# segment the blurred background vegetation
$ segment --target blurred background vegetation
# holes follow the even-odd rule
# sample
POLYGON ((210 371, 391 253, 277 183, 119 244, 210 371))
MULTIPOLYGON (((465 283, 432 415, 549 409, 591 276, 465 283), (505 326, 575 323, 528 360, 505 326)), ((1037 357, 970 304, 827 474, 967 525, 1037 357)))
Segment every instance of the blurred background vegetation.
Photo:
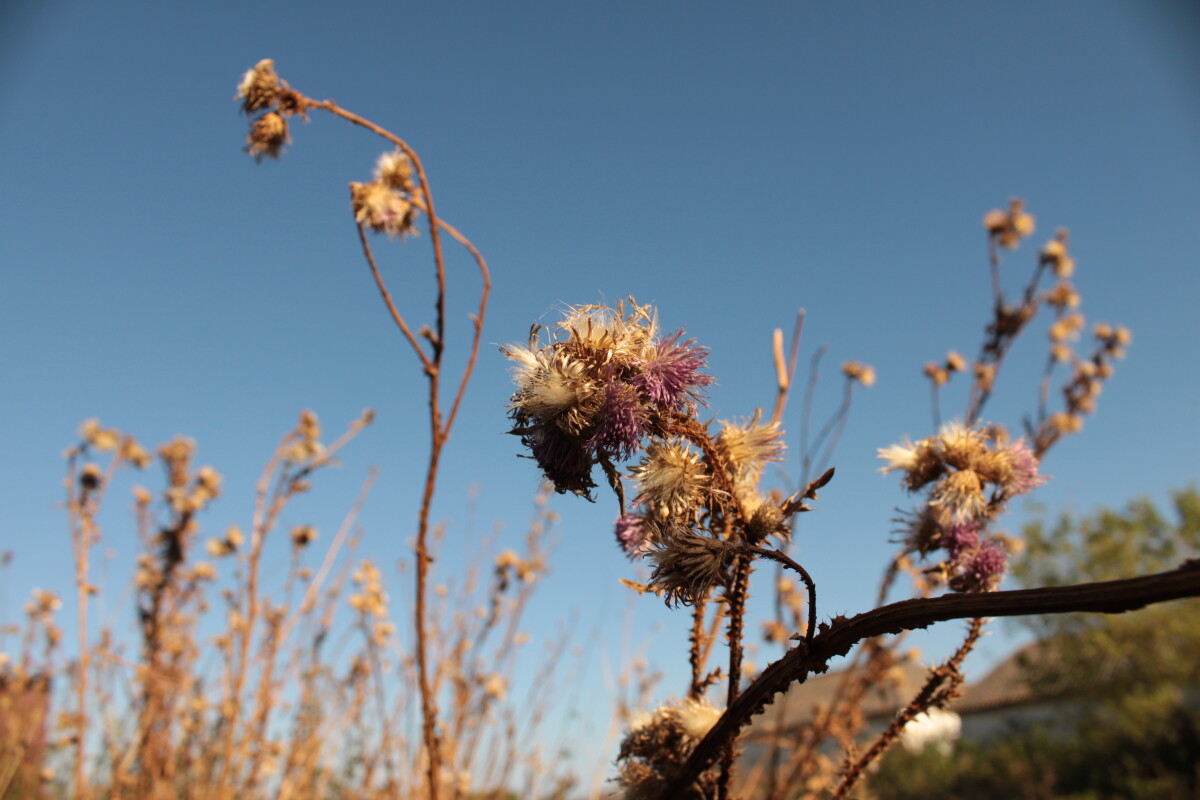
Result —
MULTIPOLYGON (((1200 798, 1200 603, 1186 599, 1122 615, 1064 615, 1021 620, 1037 634, 1037 642, 1020 661, 1021 677, 1032 697, 1056 710, 1053 722, 1014 727, 1006 736, 986 741, 961 741, 952 749, 927 748, 916 755, 897 747, 885 758, 869 783, 871 796, 885 800, 905 798, 1123 798, 1200 798)), ((1122 578, 1161 571, 1200 555, 1200 490, 1193 486, 1173 493, 1169 510, 1161 510, 1148 500, 1137 500, 1121 511, 1105 509, 1079 519, 1067 514, 1052 523, 1037 521, 1024 527, 1026 549, 1012 571, 1023 588, 1122 578)))

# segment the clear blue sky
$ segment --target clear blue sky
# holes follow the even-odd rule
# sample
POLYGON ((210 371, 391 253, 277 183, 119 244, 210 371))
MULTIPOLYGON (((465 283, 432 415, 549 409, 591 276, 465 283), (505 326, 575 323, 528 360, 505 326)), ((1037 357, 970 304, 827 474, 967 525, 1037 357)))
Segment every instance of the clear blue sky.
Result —
MULTIPOLYGON (((990 299, 981 214, 1018 194, 1039 219, 1033 243, 1007 261, 1008 278, 1028 275, 1036 245, 1067 225, 1088 320, 1125 323, 1135 342, 1082 436, 1064 441, 1043 465, 1054 478, 1036 497, 1054 512, 1155 496, 1200 478, 1197 368, 1200 213, 1200 16, 1185 2, 921 3, 159 3, 9 2, 0 9, 0 330, 5 458, 0 546, 17 554, 0 596, 13 617, 33 586, 71 591, 60 454, 83 419, 96 416, 154 446, 179 432, 199 440, 199 459, 226 474, 226 494, 203 518, 207 533, 248 521, 253 477, 301 408, 315 409, 331 432, 370 405, 379 420, 285 522, 333 530, 371 464, 383 471, 364 516, 365 552, 386 564, 407 554, 426 451, 422 382, 371 287, 348 212, 346 181, 367 179, 382 143, 321 113, 299 128, 283 160, 256 165, 241 150, 246 125, 231 97, 243 71, 267 56, 299 91, 336 101, 401 134, 424 156, 441 214, 473 239, 492 264, 495 287, 480 366, 451 445, 435 516, 449 523, 446 570, 461 547, 468 487, 478 483, 477 528, 498 520, 515 540, 528 517, 537 474, 506 432, 507 368, 494 346, 523 339, 532 321, 553 321, 560 305, 633 295, 712 348, 712 413, 726 419, 772 402, 771 331, 809 309, 804 354, 828 341, 831 368, 850 357, 876 365, 879 383, 859 398, 836 461, 839 473, 799 532, 800 556, 821 586, 823 615, 864 611, 887 555, 894 507, 908 505, 894 477, 878 475, 875 448, 929 433, 928 391, 919 368, 951 347, 973 356, 990 299)), ((611 541, 612 503, 562 499, 559 546, 527 627, 538 636, 576 608, 579 640, 593 649, 589 681, 601 682, 600 658, 616 658, 630 567, 611 541)), ((667 672, 666 694, 682 689, 685 617, 646 597, 637 603, 634 641, 661 627, 650 653, 667 672)), ((1019 346, 989 418, 1015 426, 1032 403, 1046 340, 1040 328, 1019 346)), ((384 267, 414 321, 430 319, 426 239, 385 248, 384 267)), ((134 552, 133 529, 116 513, 106 529, 113 580, 122 578, 134 552)), ((466 261, 453 264, 457 323, 476 284, 466 261)), ((1011 631, 999 625, 974 663, 986 666, 1009 649, 1011 631)), ((837 402, 837 381, 827 372, 821 401, 826 412, 837 402)), ((951 646, 956 630, 930 637, 930 657, 951 646)), ((466 322, 451 330, 450 349, 465 346, 466 322)), ((405 619, 407 597, 393 591, 396 616, 405 619)), ((946 413, 964 402, 951 389, 946 413)))

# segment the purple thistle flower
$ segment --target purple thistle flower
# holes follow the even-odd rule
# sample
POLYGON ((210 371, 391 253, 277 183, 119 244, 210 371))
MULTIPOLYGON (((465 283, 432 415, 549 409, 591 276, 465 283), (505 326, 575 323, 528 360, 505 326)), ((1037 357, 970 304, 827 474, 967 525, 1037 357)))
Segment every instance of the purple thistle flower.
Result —
POLYGON ((632 386, 612 380, 611 371, 604 400, 598 414, 599 423, 595 432, 587 443, 587 449, 605 455, 611 455, 622 460, 630 458, 639 448, 641 438, 647 428, 647 417, 645 409, 640 405, 637 391, 632 386))
POLYGON ((643 556, 652 549, 644 521, 639 516, 627 514, 618 518, 615 524, 615 532, 618 543, 629 558, 633 560, 643 556))
POLYGON ((1020 438, 1011 444, 1006 451, 1012 467, 1012 477, 1003 488, 1011 496, 1025 494, 1046 483, 1049 478, 1038 474, 1039 463, 1036 457, 1026 444, 1024 439, 1020 438))
POLYGON ((686 407, 693 408, 703 403, 701 396, 702 388, 712 383, 714 378, 699 371, 705 368, 708 348, 697 345, 694 339, 679 343, 683 331, 681 330, 659 341, 655 355, 644 364, 642 372, 631 379, 631 383, 657 405, 670 410, 680 410, 686 407))
POLYGON ((570 492, 589 497, 589 490, 596 485, 591 479, 592 460, 582 444, 553 425, 543 424, 521 438, 523 443, 528 446, 537 462, 558 493, 570 492))
POLYGON ((951 583, 952 588, 961 592, 986 592, 995 588, 1007 567, 1007 556, 1002 546, 994 541, 987 541, 963 565, 963 570, 951 583))
POLYGON ((946 550, 951 560, 957 561, 963 553, 975 549, 979 544, 978 526, 974 524, 958 524, 942 530, 940 543, 946 550))

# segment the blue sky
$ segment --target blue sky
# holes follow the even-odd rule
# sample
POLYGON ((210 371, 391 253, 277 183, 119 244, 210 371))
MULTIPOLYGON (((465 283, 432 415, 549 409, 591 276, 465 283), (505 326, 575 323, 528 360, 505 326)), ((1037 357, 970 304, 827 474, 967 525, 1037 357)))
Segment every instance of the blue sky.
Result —
MULTIPOLYGON (((346 181, 366 179, 384 144, 321 113, 299 128, 282 160, 257 165, 241 151, 246 124, 231 96, 243 71, 267 56, 296 89, 337 102, 395 131, 422 153, 441 214, 475 241, 492 266, 495 286, 480 365, 450 446, 435 515, 449 524, 446 570, 462 543, 469 487, 478 484, 477 527, 504 522, 501 544, 522 534, 537 476, 505 431, 509 376, 496 345, 523 340, 532 321, 552 322, 563 305, 633 295, 712 349, 712 414, 738 418, 772 401, 771 331, 808 309, 803 355, 827 341, 831 368, 852 357, 876 365, 878 385, 859 396, 837 457, 838 475, 798 533, 799 555, 821 586, 823 615, 864 611, 888 553, 893 508, 908 504, 893 477, 878 475, 875 448, 929 433, 928 389, 919 369, 951 348, 974 355, 990 299, 981 214, 1021 195, 1039 220, 1034 240, 1005 263, 1010 287, 1030 273, 1036 245, 1068 226, 1087 318, 1128 324, 1135 342, 1082 436, 1064 441, 1043 465, 1054 478, 1036 497, 1053 512, 1154 497, 1198 479, 1196 255, 1200 250, 1200 15, 1184 3, 616 3, 287 3, 7 3, 0 11, 0 266, 0 362, 6 387, 0 427, 7 448, 0 544, 17 555, 0 595, 12 617, 32 587, 71 589, 59 459, 81 420, 96 416, 154 446, 179 432, 197 438, 200 459, 225 473, 226 494, 204 518, 206 532, 248 520, 253 478, 301 408, 313 408, 332 432, 370 405, 379 419, 286 521, 332 532, 371 464, 382 474, 363 517, 365 553, 387 564, 407 554, 426 451, 422 381, 370 285, 348 211, 346 181)), ((612 501, 558 498, 559 546, 527 627, 540 635, 574 608, 599 683, 601 658, 617 658, 629 566, 611 542, 612 501)), ((651 655, 667 673, 664 692, 682 689, 686 616, 645 597, 636 606, 633 641, 652 635, 651 655)), ((1046 339, 1040 327, 1019 344, 988 417, 1015 427, 1033 402, 1046 339)), ((429 320, 428 238, 383 247, 383 266, 412 320, 429 320)), ((475 276, 465 259, 451 262, 451 350, 463 351, 475 276)), ((118 579, 134 553, 133 530, 117 512, 105 532, 118 579)), ((1010 649, 1013 630, 998 625, 973 667, 980 670, 1010 649)), ((837 404, 838 382, 825 372, 817 418, 837 404)), ((929 656, 953 645, 955 629, 927 637, 929 656)), ((965 402, 951 387, 942 405, 948 415, 965 402)), ((405 597, 393 591, 395 614, 405 616, 405 597)))

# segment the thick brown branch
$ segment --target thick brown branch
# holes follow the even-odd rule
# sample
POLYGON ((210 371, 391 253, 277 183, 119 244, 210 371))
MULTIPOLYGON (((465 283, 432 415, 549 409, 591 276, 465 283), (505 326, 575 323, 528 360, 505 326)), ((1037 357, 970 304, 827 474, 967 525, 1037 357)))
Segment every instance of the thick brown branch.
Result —
POLYGON ((826 672, 830 659, 847 654, 855 644, 869 638, 896 633, 954 619, 1090 612, 1095 613, 1122 613, 1169 600, 1200 596, 1200 561, 1190 560, 1175 570, 1142 577, 1070 586, 976 594, 961 594, 901 601, 828 625, 806 646, 801 643, 767 668, 726 711, 695 750, 684 767, 659 797, 665 799, 682 796, 688 786, 712 763, 749 719, 794 682, 802 682, 813 672, 826 672))

